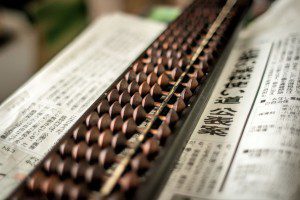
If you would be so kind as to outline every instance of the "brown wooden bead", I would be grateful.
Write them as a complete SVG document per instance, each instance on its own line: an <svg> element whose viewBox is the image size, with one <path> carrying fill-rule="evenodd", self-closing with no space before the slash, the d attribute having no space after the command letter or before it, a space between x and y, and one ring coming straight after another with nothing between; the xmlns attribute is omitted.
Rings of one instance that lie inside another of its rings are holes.
<svg viewBox="0 0 300 200"><path fill-rule="evenodd" d="M136 132L137 128L137 126L133 118L129 118L129 119L125 121L122 127L122 131L125 135L130 136Z"/></svg>
<svg viewBox="0 0 300 200"><path fill-rule="evenodd" d="M120 102L114 102L111 106L109 110L109 113L112 118L120 114L122 108L120 104L118 103Z"/></svg>
<svg viewBox="0 0 300 200"><path fill-rule="evenodd" d="M132 82L134 79L135 81L136 75L137 74L133 71L131 70L127 72L125 76L125 78L128 82Z"/></svg>
<svg viewBox="0 0 300 200"><path fill-rule="evenodd" d="M100 185L105 179L105 175L106 175L105 171L102 166L98 165L94 165L89 167L88 167L85 173L85 181L94 188L98 188Z"/></svg>
<svg viewBox="0 0 300 200"><path fill-rule="evenodd" d="M179 116L178 115L174 109L170 109L170 110L166 116L165 122L168 124L173 124L179 120Z"/></svg>
<svg viewBox="0 0 300 200"><path fill-rule="evenodd" d="M74 163L74 161L71 161L73 160L69 157L70 158L67 158L61 162L57 165L57 172L61 177L65 177L70 176L71 172L71 168Z"/></svg>
<svg viewBox="0 0 300 200"><path fill-rule="evenodd" d="M121 79L123 80L120 80L116 87L119 92L122 92L127 91L128 85L127 81L125 79Z"/></svg>
<svg viewBox="0 0 300 200"><path fill-rule="evenodd" d="M158 75L156 76L160 76L165 70L164 66L162 64L158 64L154 69L154 72Z"/></svg>
<svg viewBox="0 0 300 200"><path fill-rule="evenodd" d="M145 108L150 108L154 106L154 100L150 94L148 94L143 98L142 102L142 106Z"/></svg>
<svg viewBox="0 0 300 200"><path fill-rule="evenodd" d="M142 62L138 62L134 63L132 67L133 71L137 73L143 71L144 66Z"/></svg>
<svg viewBox="0 0 300 200"><path fill-rule="evenodd" d="M85 141L89 144L92 144L97 142L98 140L99 135L100 137L100 133L97 127L93 127L86 133L85 137Z"/></svg>
<svg viewBox="0 0 300 200"><path fill-rule="evenodd" d="M105 148L109 146L112 140L113 136L112 132L108 129L106 130L104 130L101 134L98 140L98 143L99 147L104 148Z"/></svg>
<svg viewBox="0 0 300 200"><path fill-rule="evenodd" d="M192 93L190 89L189 88L185 88L180 94L180 95L184 100L188 100L192 95Z"/></svg>
<svg viewBox="0 0 300 200"><path fill-rule="evenodd" d="M53 195L55 186L61 181L59 180L58 176L55 176L53 175L49 177L44 180L41 185L41 191L47 195L50 196L50 195L52 196Z"/></svg>
<svg viewBox="0 0 300 200"><path fill-rule="evenodd" d="M142 95L140 96L144 96L149 93L150 89L151 89L148 83L146 81L142 83L139 88L139 93Z"/></svg>
<svg viewBox="0 0 300 200"><path fill-rule="evenodd" d="M179 49L179 43L175 42L172 44L172 49L177 50ZM178 56L177 55L177 57L178 57Z"/></svg>
<svg viewBox="0 0 300 200"><path fill-rule="evenodd" d="M39 190L41 183L45 180L45 176L42 172L38 171L39 172L34 173L32 177L29 178L27 182L27 186L30 190L34 191Z"/></svg>
<svg viewBox="0 0 300 200"><path fill-rule="evenodd" d="M143 70L144 73L149 74L154 71L154 67L152 63L149 63L148 65L147 63Z"/></svg>
<svg viewBox="0 0 300 200"><path fill-rule="evenodd" d="M47 158L43 164L44 168L47 172L51 173L56 171L56 166L60 163L62 159L61 158L58 154L53 154L48 158Z"/></svg>
<svg viewBox="0 0 300 200"><path fill-rule="evenodd" d="M133 116L133 118L137 123L140 122L145 119L147 113L146 112L142 106L141 105L139 106L138 107L134 109Z"/></svg>
<svg viewBox="0 0 300 200"><path fill-rule="evenodd" d="M109 114L105 114L101 116L98 122L98 129L100 130L104 130L110 127L111 119Z"/></svg>
<svg viewBox="0 0 300 200"><path fill-rule="evenodd" d="M153 55L154 53L155 55L156 50L157 52L156 48L152 48L150 47L146 50L146 54L149 56Z"/></svg>
<svg viewBox="0 0 300 200"><path fill-rule="evenodd" d="M62 182L60 182L55 186L54 191L55 195L55 199L69 199L69 192L73 186L75 184L70 180L68 179Z"/></svg>
<svg viewBox="0 0 300 200"><path fill-rule="evenodd" d="M184 67L188 66L189 63L186 59L182 58L184 59L180 59L178 63L178 64L180 67Z"/></svg>
<svg viewBox="0 0 300 200"><path fill-rule="evenodd" d="M174 58L169 59L168 63L167 67L168 65L168 69L169 69L172 70L170 69L180 68L179 64L179 60L178 59L174 57Z"/></svg>
<svg viewBox="0 0 300 200"><path fill-rule="evenodd" d="M93 163L97 161L101 150L99 146L96 144L93 145L86 150L86 152L85 157L88 162Z"/></svg>
<svg viewBox="0 0 300 200"><path fill-rule="evenodd" d="M147 83L151 86L152 86L156 83L158 79L157 75L153 72L149 74L147 78Z"/></svg>
<svg viewBox="0 0 300 200"><path fill-rule="evenodd" d="M152 57L157 58L162 56L163 54L163 50L161 49L157 49L155 53Z"/></svg>
<svg viewBox="0 0 300 200"><path fill-rule="evenodd" d="M86 121L86 126L88 127L97 126L97 125L99 118L98 114L97 112L93 112L87 116Z"/></svg>
<svg viewBox="0 0 300 200"><path fill-rule="evenodd" d="M155 135L159 140L163 140L163 143L165 139L171 135L171 130L167 124L163 123L162 123L159 127L157 131L157 134Z"/></svg>
<svg viewBox="0 0 300 200"><path fill-rule="evenodd" d="M119 181L119 185L120 184L123 191L128 191L136 189L139 185L140 184L140 180L136 173L132 172L130 172L126 173Z"/></svg>
<svg viewBox="0 0 300 200"><path fill-rule="evenodd" d="M131 106L135 107L141 104L142 103L142 99L141 95L137 92L135 93L134 94L131 98L130 101Z"/></svg>
<svg viewBox="0 0 300 200"><path fill-rule="evenodd" d="M173 108L175 111L179 113L183 111L183 108L184 110L186 106L182 98L180 96L175 103L174 102Z"/></svg>
<svg viewBox="0 0 300 200"><path fill-rule="evenodd" d="M75 144L73 140L72 139L68 139L64 141L59 147L60 154L63 156L67 156L72 154L71 153L72 149Z"/></svg>
<svg viewBox="0 0 300 200"><path fill-rule="evenodd" d="M203 71L200 69L196 69L192 74L193 76L199 80L201 80L204 76L205 75Z"/></svg>
<svg viewBox="0 0 300 200"><path fill-rule="evenodd" d="M163 44L162 48L165 50L166 50L171 46L169 42L165 41Z"/></svg>
<svg viewBox="0 0 300 200"><path fill-rule="evenodd" d="M100 152L98 159L101 164L105 167L106 167L110 166L114 161L115 163L115 156L116 156L112 148L109 147L104 149Z"/></svg>
<svg viewBox="0 0 300 200"><path fill-rule="evenodd" d="M177 51L175 57L180 60L180 59L184 58L183 57L188 55L188 53L181 51ZM179 61L178 64L179 66Z"/></svg>
<svg viewBox="0 0 300 200"><path fill-rule="evenodd" d="M119 116L115 117L112 121L110 125L110 128L112 132L117 132L121 130L122 129L123 121L121 117L122 116Z"/></svg>
<svg viewBox="0 0 300 200"><path fill-rule="evenodd" d="M160 46L160 42L158 41L154 41L154 42L152 46L156 49Z"/></svg>
<svg viewBox="0 0 300 200"><path fill-rule="evenodd" d="M197 80L195 79L197 78L191 78L187 83L187 87L188 87L192 90L196 88L199 84Z"/></svg>
<svg viewBox="0 0 300 200"><path fill-rule="evenodd" d="M122 105L124 105L130 102L130 98L131 98L130 94L126 91L125 91L120 95L119 99L119 103Z"/></svg>
<svg viewBox="0 0 300 200"><path fill-rule="evenodd" d="M88 193L87 189L81 185L75 185L72 187L71 188L69 192L69 198L73 200L76 200L87 199L89 194Z"/></svg>
<svg viewBox="0 0 300 200"><path fill-rule="evenodd" d="M124 135L124 134L119 132L119 133L113 136L111 143L112 147L116 150L117 150L117 151L122 149L126 147L127 140L126 139Z"/></svg>
<svg viewBox="0 0 300 200"><path fill-rule="evenodd" d="M87 151L88 147L87 143L83 142L81 142L79 143L73 147L72 152L72 158L76 160L77 160L81 159L85 157L86 149Z"/></svg>
<svg viewBox="0 0 300 200"><path fill-rule="evenodd" d="M179 68L177 67L172 70L172 74L171 75L173 80L177 80L181 75L182 74L182 70Z"/></svg>
<svg viewBox="0 0 300 200"><path fill-rule="evenodd" d="M196 69L201 69L199 70L203 71L204 74L208 72L209 70L209 65L207 64L208 63L200 60L198 61L197 62L194 66Z"/></svg>
<svg viewBox="0 0 300 200"><path fill-rule="evenodd" d="M105 99L101 100L101 101L97 107L97 110L98 114L103 114L108 112L109 110L110 105L109 104L107 100Z"/></svg>
<svg viewBox="0 0 300 200"><path fill-rule="evenodd" d="M170 58L175 57L174 52L172 49L168 49L170 50L167 50L166 54L167 58Z"/></svg>
<svg viewBox="0 0 300 200"><path fill-rule="evenodd" d="M83 180L85 176L85 172L87 169L89 165L86 161L82 161L78 163L77 163L72 166L71 173L72 178L78 181L82 181Z"/></svg>
<svg viewBox="0 0 300 200"><path fill-rule="evenodd" d="M118 101L119 97L119 93L117 89L114 89L110 91L107 96L108 102L112 103L116 101Z"/></svg>
<svg viewBox="0 0 300 200"><path fill-rule="evenodd" d="M161 86L167 86L168 85L170 80L169 79L168 75L165 73L163 73L163 74L159 76L158 80L158 84Z"/></svg>
<svg viewBox="0 0 300 200"><path fill-rule="evenodd" d="M128 89L128 93L133 94L136 92L138 92L139 88L139 86L137 82L135 81L133 81L129 84Z"/></svg>
<svg viewBox="0 0 300 200"><path fill-rule="evenodd" d="M166 35L165 34L161 34L158 38L159 41L162 42L166 39Z"/></svg>
<svg viewBox="0 0 300 200"><path fill-rule="evenodd" d="M164 66L167 66L168 62L168 58L166 57L161 57L159 58L158 59L158 64L160 64Z"/></svg>
<svg viewBox="0 0 300 200"><path fill-rule="evenodd" d="M142 154L138 154L138 155L134 157L131 161L131 168L139 174L144 172L148 169L150 168L150 163L146 157L146 156Z"/></svg>
<svg viewBox="0 0 300 200"><path fill-rule="evenodd" d="M121 116L123 119L124 120L133 116L133 111L134 111L131 105L129 103L127 104L122 108L121 112Z"/></svg>
<svg viewBox="0 0 300 200"><path fill-rule="evenodd" d="M149 139L145 142L143 143L141 147L144 155L145 155L149 158L151 158L156 155L159 151L159 143L156 139L152 138Z"/></svg>
<svg viewBox="0 0 300 200"><path fill-rule="evenodd" d="M137 74L136 78L136 82L139 84L140 84L147 80L147 75L143 72L141 72Z"/></svg>
<svg viewBox="0 0 300 200"><path fill-rule="evenodd" d="M162 90L160 86L156 83L151 87L150 92L150 94L154 97L156 97L161 96L162 92Z"/></svg>
<svg viewBox="0 0 300 200"><path fill-rule="evenodd" d="M80 125L74 130L72 135L75 141L77 141L84 140L86 132L87 132L87 130L86 126L85 126L82 124Z"/></svg>

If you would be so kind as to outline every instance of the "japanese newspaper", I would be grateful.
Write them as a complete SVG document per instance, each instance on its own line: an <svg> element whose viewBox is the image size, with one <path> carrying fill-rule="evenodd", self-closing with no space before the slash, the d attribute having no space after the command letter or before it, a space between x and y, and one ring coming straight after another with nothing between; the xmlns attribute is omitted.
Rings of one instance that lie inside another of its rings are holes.
<svg viewBox="0 0 300 200"><path fill-rule="evenodd" d="M242 32L227 61L215 87L212 95L194 131L160 195L160 200L214 199L231 200L251 200L255 199L264 200L272 200L276 199L291 200L300 199L300 53L300 24L299 17L300 1L279 1L264 15ZM283 9L286 15L282 17Z"/></svg>

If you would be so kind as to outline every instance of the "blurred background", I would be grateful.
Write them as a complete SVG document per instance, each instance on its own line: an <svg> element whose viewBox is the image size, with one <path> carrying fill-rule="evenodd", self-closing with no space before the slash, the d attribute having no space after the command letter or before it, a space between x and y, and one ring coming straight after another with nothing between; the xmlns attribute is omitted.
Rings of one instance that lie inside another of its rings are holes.
<svg viewBox="0 0 300 200"><path fill-rule="evenodd" d="M190 0L0 0L0 103L36 72L85 28L91 22L97 17L114 12L120 11L167 23L171 21L179 15L184 7L192 1ZM271 0L254 0L254 4L252 10L251 16L257 16L264 12L270 5Z"/></svg>

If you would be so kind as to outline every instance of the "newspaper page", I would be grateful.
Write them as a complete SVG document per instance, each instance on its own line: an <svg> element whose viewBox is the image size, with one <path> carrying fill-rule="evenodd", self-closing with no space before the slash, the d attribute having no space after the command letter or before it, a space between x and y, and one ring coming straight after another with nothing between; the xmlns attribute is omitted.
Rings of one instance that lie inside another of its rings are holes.
<svg viewBox="0 0 300 200"><path fill-rule="evenodd" d="M160 195L159 200L187 200L191 199L204 200L218 199L223 200L252 200L256 199L263 200L300 200L300 48L300 23L299 18L300 2L296 0L284 0L278 2L264 15L242 32L229 57L220 76L209 101L203 113L179 159ZM284 17L281 13L287 13Z"/></svg>
<svg viewBox="0 0 300 200"><path fill-rule="evenodd" d="M4 199L34 167L39 161L59 140L76 121L112 83L136 58L164 29L166 25L159 23L123 14L116 14L104 17L94 23L70 45L5 102L0 106L0 187L6 190L1 190L0 199Z"/></svg>

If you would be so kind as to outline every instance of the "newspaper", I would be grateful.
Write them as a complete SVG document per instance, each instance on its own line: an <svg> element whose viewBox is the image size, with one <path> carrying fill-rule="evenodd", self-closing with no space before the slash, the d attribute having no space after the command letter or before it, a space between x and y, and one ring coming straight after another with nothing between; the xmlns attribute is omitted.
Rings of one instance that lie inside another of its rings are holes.
<svg viewBox="0 0 300 200"><path fill-rule="evenodd" d="M70 45L64 50L23 86L1 105L0 110L0 187L6 190L1 190L0 199L4 199L20 182L34 167L40 160L59 140L76 121L95 101L157 36L165 29L165 25L160 23L147 20L123 14L116 14L104 17L94 23Z"/></svg>
<svg viewBox="0 0 300 200"><path fill-rule="evenodd" d="M255 21L241 33L225 65L203 114L200 119L159 197L160 200L216 199L225 200L272 200L270 199L295 200L300 199L300 83L300 2L296 0L282 0L275 3L269 11Z"/></svg>

